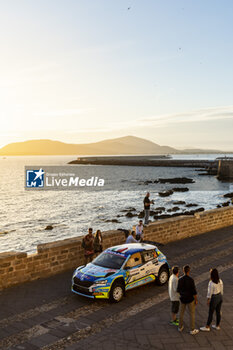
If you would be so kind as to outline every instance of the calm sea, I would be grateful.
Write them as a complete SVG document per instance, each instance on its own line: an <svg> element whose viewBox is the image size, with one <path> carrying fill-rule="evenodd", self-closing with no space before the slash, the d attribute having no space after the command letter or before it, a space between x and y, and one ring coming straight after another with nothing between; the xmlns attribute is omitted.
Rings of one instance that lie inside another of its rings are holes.
<svg viewBox="0 0 233 350"><path fill-rule="evenodd" d="M199 176L197 171L191 168L129 167L108 166L103 169L108 175L118 179L122 186L121 190L92 192L74 191L46 191L41 192L35 191L24 191L24 165L31 165L66 165L75 156L23 156L21 157L8 157L0 159L0 252L12 250L32 252L36 251L37 244L82 235L87 232L88 227L92 226L94 230L99 229L104 230L120 228L130 228L137 222L137 218L128 219L122 211L128 207L134 207L139 213L143 208L143 199L146 191L150 190L151 198L155 200L154 208L162 205L168 209L174 206L173 201L183 200L187 203L195 203L206 209L215 208L217 204L224 202L223 194L232 190L232 184L225 184L219 181L213 176ZM136 185L139 181L154 180L160 177L179 177L181 176L193 178L198 186L193 190L191 185L183 185L190 188L190 192L176 193L169 197L162 198L158 196L158 189L155 184L149 185ZM214 159L220 155L180 155L173 158L180 159ZM104 221L118 218L121 223L110 223ZM45 230L46 225L53 225L54 229L50 231ZM90 172L93 173L95 166L90 166ZM181 205L181 210L186 207ZM123 216L117 218L118 214ZM211 190L208 188L211 183Z"/></svg>

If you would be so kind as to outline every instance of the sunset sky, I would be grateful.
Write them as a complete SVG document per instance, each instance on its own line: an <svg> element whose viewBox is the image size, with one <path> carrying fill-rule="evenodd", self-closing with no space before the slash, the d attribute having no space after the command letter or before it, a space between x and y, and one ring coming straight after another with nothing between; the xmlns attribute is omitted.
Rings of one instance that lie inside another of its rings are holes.
<svg viewBox="0 0 233 350"><path fill-rule="evenodd" d="M181 148L188 147L212 148L233 151L233 24L232 20L233 0L51 0L0 0L0 138L0 148L7 143L32 139L47 138L72 143L87 143L127 135L133 135L146 138L159 144Z"/></svg>

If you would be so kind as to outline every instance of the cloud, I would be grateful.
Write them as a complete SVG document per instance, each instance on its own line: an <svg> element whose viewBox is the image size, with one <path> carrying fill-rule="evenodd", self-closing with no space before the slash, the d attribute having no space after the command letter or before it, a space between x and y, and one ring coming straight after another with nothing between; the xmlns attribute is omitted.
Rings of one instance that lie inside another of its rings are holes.
<svg viewBox="0 0 233 350"><path fill-rule="evenodd" d="M158 127L163 126L167 126L171 124L186 123L191 123L207 121L211 121L225 119L233 119L233 106L221 106L223 107L218 107L201 109L187 112L183 113L168 114L148 117L135 120L130 123L135 126L140 126L151 127L153 126Z"/></svg>

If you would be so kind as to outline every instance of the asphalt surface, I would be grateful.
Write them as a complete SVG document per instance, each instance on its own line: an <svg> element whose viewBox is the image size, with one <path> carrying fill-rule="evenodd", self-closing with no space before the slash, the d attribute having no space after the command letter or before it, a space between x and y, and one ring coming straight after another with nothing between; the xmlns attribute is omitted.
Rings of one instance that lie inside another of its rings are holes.
<svg viewBox="0 0 233 350"><path fill-rule="evenodd" d="M57 275L47 279L43 279L10 288L0 293L0 350L35 350L40 349L47 350L116 349L203 349L229 349L233 350L233 226L214 231L198 236L167 244L160 248L167 256L170 265L176 264L181 267L185 264L191 265L191 274L196 283L199 303L196 308L196 328L205 325L207 319L208 309L206 302L206 294L210 267L217 267L224 284L224 300L222 308L222 319L220 331L201 332L194 336L189 334L189 322L188 311L185 316L185 327L182 333L178 332L177 327L170 325L170 304L167 291L167 285L161 287L151 284L127 292L123 300L117 304L111 304L107 301L101 300L93 300L72 294L70 290L72 271Z"/></svg>

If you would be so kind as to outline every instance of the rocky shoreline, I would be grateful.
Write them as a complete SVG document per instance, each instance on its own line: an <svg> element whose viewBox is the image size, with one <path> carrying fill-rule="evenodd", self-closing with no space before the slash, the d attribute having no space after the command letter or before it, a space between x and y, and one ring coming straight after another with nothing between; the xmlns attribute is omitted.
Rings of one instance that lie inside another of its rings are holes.
<svg viewBox="0 0 233 350"><path fill-rule="evenodd" d="M163 206L157 207L150 211L150 215L151 221L164 219L181 216L185 216L194 215L195 213L205 211L205 208L201 206L197 203L187 203L183 200L179 201L176 200L172 201L173 206L170 209ZM136 208L132 207L128 207L120 210L120 213L116 215L116 218L108 219L102 219L103 222L121 223L120 218L122 217L144 219L144 210L137 212ZM229 206L233 204L233 193L230 192L223 195L223 199L226 198L229 200L223 202L220 204L216 205L216 208L220 208ZM187 209L191 207L193 209ZM183 208L180 207L182 204Z"/></svg>

